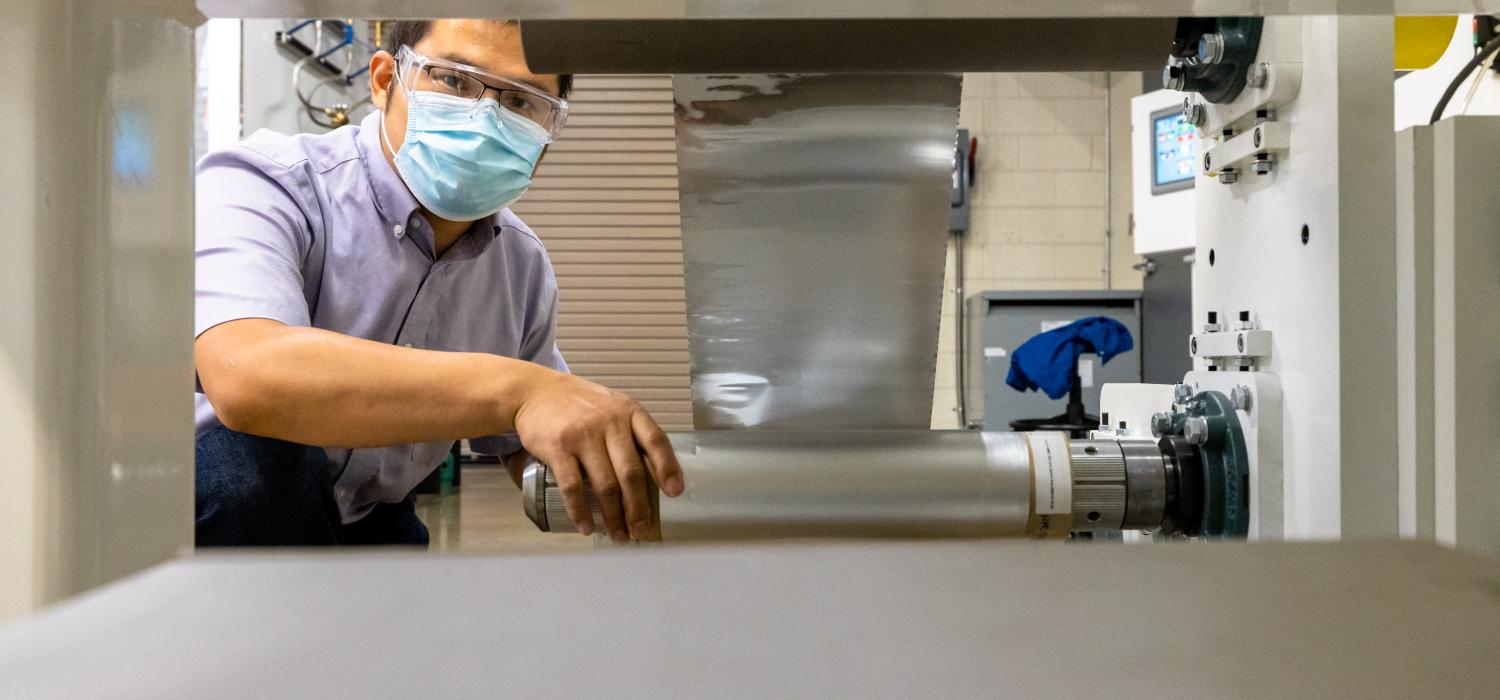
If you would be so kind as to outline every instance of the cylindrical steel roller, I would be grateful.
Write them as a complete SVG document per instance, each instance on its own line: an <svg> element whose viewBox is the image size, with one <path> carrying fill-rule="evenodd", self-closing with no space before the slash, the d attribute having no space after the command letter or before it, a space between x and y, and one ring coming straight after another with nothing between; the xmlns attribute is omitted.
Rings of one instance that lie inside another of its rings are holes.
<svg viewBox="0 0 1500 700"><path fill-rule="evenodd" d="M684 472L685 492L678 498L661 498L657 512L663 538L673 540L808 536L1020 536L1026 534L1030 513L1031 476L1027 439L1019 434L917 431L716 431L670 435ZM576 532L566 515L551 470L534 463L522 478L526 514L545 531Z"/></svg>
<svg viewBox="0 0 1500 700"><path fill-rule="evenodd" d="M671 439L684 471L685 491L679 498L660 498L657 515L663 540L799 537L864 537L1061 536L1070 531L1160 527L1164 519L1164 461L1154 445L1102 440L1069 441L1062 433L998 433L963 431L724 431L672 434ZM545 466L533 463L522 480L527 514L545 531L573 532L554 480Z"/></svg>
<svg viewBox="0 0 1500 700"><path fill-rule="evenodd" d="M686 491L679 499L661 499L660 516L663 539L810 536L1018 536L1026 534L1029 516L1030 473L1026 438L1017 434L911 431L830 431L788 432L724 431L674 435L674 445L684 469Z"/></svg>

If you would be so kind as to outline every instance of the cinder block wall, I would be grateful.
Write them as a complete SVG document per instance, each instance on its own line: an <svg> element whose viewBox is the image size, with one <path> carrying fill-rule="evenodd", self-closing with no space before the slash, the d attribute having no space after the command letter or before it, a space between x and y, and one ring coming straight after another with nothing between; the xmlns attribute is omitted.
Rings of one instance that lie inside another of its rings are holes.
<svg viewBox="0 0 1500 700"><path fill-rule="evenodd" d="M979 139L977 182L973 195L972 229L964 242L965 291L970 296L986 290L1039 290L1140 288L1140 275L1130 267L1135 262L1129 231L1130 174L1129 151L1129 99L1140 91L1139 75L1101 73L965 74L959 125ZM933 428L956 428L954 256L950 243L932 415ZM971 422L982 409L983 377L970 375L968 404Z"/></svg>

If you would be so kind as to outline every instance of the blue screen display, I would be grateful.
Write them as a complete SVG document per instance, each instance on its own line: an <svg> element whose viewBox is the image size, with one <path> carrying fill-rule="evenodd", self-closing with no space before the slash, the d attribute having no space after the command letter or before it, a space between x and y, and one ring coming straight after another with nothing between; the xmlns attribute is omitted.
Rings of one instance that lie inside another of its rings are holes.
<svg viewBox="0 0 1500 700"><path fill-rule="evenodd" d="M1193 179L1195 175L1197 148L1196 129L1190 125L1179 112L1157 118L1154 123L1154 145L1155 161L1153 170L1154 184L1159 187L1174 184Z"/></svg>

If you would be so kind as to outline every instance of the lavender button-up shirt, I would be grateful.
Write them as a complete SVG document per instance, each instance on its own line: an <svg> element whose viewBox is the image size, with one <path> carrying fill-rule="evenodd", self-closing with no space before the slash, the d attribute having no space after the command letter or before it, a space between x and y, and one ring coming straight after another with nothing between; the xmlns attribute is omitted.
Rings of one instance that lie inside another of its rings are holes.
<svg viewBox="0 0 1500 700"><path fill-rule="evenodd" d="M477 223L439 259L434 256L434 237L415 200L381 152L379 112L354 125L325 134L286 136L262 130L232 147L205 156L198 165L196 201L196 335L229 320L266 317L289 325L317 327L375 341L433 350L483 352L524 359L566 372L566 365L555 345L557 289L552 267L540 239L507 209ZM334 473L334 492L345 523L358 520L378 503L399 501L442 460L450 445L437 442L372 449L326 448ZM520 448L514 434L472 439L475 451L505 455ZM199 433L220 423L202 392L196 396L196 426Z"/></svg>

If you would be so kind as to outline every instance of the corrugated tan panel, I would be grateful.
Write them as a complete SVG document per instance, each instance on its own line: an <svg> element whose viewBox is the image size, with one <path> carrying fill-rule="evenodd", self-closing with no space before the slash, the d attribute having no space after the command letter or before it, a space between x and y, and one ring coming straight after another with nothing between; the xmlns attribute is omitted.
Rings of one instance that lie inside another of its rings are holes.
<svg viewBox="0 0 1500 700"><path fill-rule="evenodd" d="M641 401L667 430L691 430L692 418L671 82L668 76L593 76L577 75L568 127L544 158L530 192L513 208L545 242L557 273L560 290L559 344L574 373L626 392Z"/></svg>

